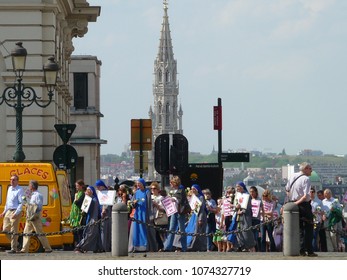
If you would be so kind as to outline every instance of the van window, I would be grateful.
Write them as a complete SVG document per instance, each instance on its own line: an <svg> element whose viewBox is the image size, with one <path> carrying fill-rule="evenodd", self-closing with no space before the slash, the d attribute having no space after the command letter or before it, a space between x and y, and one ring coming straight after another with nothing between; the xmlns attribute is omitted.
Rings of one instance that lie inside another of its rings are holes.
<svg viewBox="0 0 347 280"><path fill-rule="evenodd" d="M38 191L42 194L43 198L43 206L49 205L48 204L48 199L49 191L48 186L39 186ZM26 186L24 187L23 187L25 195L26 195L28 202L30 199L30 193L29 188L30 187Z"/></svg>
<svg viewBox="0 0 347 280"><path fill-rule="evenodd" d="M69 206L70 204L70 195L68 182L67 177L61 174L57 174L57 182L58 182L62 206Z"/></svg>
<svg viewBox="0 0 347 280"><path fill-rule="evenodd" d="M39 186L38 190L43 196L43 206L49 205L48 204L49 189L48 186Z"/></svg>

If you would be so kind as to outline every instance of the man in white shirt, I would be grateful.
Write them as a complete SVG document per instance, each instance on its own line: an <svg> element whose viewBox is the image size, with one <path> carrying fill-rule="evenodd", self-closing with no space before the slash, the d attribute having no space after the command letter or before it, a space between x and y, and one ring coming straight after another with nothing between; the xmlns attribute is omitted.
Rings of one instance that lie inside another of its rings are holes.
<svg viewBox="0 0 347 280"><path fill-rule="evenodd" d="M19 177L16 175L12 175L10 179L11 184L8 188L6 202L4 210L0 215L0 218L3 218L3 229L1 229L5 232L10 232L13 234L6 234L7 238L11 241L11 250L6 252L11 254L16 253L18 249L18 235L15 234L18 233L20 218L21 220L22 209L23 205L22 204L22 197L24 196L24 192L23 188L18 185Z"/></svg>
<svg viewBox="0 0 347 280"><path fill-rule="evenodd" d="M300 163L300 172L294 173L289 180L287 184L286 189L289 201L294 202L299 208L299 216L300 238L300 255L304 256L315 257L318 255L313 252L312 244L313 236L313 215L311 206L310 201L310 190L311 184L309 176L310 176L312 172L312 168L310 164L306 162Z"/></svg>
<svg viewBox="0 0 347 280"><path fill-rule="evenodd" d="M27 218L25 226L23 233L26 234L30 233L33 231L38 234L43 233L41 217L42 218L43 197L41 193L38 192L38 182L32 179L29 183L29 190L31 191L31 195L30 200L27 206ZM46 236L42 234L42 236L39 235L37 236L41 243L46 253L51 253L52 251L51 247ZM19 253L28 253L30 244L30 236L24 235L23 240L23 245L22 249ZM29 211L32 206L33 212Z"/></svg>

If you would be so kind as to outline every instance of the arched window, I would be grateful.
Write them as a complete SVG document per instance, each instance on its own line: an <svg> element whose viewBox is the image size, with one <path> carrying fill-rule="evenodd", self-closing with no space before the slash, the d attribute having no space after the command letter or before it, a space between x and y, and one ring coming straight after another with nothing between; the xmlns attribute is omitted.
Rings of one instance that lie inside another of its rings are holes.
<svg viewBox="0 0 347 280"><path fill-rule="evenodd" d="M166 71L165 76L166 83L170 82L170 72L168 71Z"/></svg>

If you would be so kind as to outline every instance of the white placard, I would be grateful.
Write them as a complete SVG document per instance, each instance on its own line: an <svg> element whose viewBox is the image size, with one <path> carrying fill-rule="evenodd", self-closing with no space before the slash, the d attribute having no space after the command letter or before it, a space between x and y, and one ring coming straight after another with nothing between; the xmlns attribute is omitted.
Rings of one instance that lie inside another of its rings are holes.
<svg viewBox="0 0 347 280"><path fill-rule="evenodd" d="M114 190L104 190L100 191L98 190L96 191L97 195L100 205L113 205L115 201L115 199L117 192Z"/></svg>
<svg viewBox="0 0 347 280"><path fill-rule="evenodd" d="M195 194L192 194L190 198L189 203L191 208L195 213L199 213L201 205L202 205L202 203L199 199Z"/></svg>
<svg viewBox="0 0 347 280"><path fill-rule="evenodd" d="M247 209L247 207L250 196L249 194L237 192L236 195L236 199L238 203L238 205L239 203L242 209Z"/></svg>
<svg viewBox="0 0 347 280"><path fill-rule="evenodd" d="M92 198L90 196L86 195L85 196L83 202L81 206L81 210L86 213L88 213L89 208L91 204Z"/></svg>

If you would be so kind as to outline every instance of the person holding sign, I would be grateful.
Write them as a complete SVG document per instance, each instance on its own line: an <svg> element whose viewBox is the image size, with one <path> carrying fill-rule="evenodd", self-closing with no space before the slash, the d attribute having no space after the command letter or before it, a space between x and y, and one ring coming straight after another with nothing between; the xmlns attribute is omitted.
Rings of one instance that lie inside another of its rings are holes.
<svg viewBox="0 0 347 280"><path fill-rule="evenodd" d="M175 210L166 214L171 214L170 217L169 233L165 242L163 251L171 251L173 244L175 235L174 233L179 227L179 231L185 233L186 212L185 209L190 209L186 195L186 193L183 185L181 185L181 181L178 176L174 176L170 181L170 184L172 188L172 191L170 191L172 203L173 201ZM184 252L187 250L187 236L182 234L180 239L181 245L181 251Z"/></svg>
<svg viewBox="0 0 347 280"><path fill-rule="evenodd" d="M252 206L252 225L253 227L259 225L261 221L261 216L263 219L263 203L261 199L259 198L258 194L258 190L255 186L251 186L249 191L252 198L251 202ZM256 245L255 248L256 252L260 251L261 247L260 238L260 231L259 227L254 229L253 230L254 237Z"/></svg>
<svg viewBox="0 0 347 280"><path fill-rule="evenodd" d="M104 221L100 223L100 228L101 240L103 248L103 251L107 252L111 252L111 237L112 219L111 221L112 213L112 206L114 201L114 197L112 198L110 202L106 204L102 203L99 198L100 205L101 217ZM112 192L114 195L116 191L112 190L113 191L108 191L108 189L104 182L101 180L97 180L95 184L95 186L97 189L98 193L105 193ZM110 197L112 197L111 194ZM108 217L107 219L105 218Z"/></svg>
<svg viewBox="0 0 347 280"><path fill-rule="evenodd" d="M156 239L158 246L158 250L163 249L163 243L165 239L165 235L163 233L164 229L167 229L168 221L168 217L162 202L163 197L160 192L160 188L158 183L154 181L154 182L151 183L150 188L152 193L151 197L153 206L154 220L154 225L162 230L156 230Z"/></svg>
<svg viewBox="0 0 347 280"><path fill-rule="evenodd" d="M84 253L88 251L99 252L103 250L101 241L99 224L95 224L100 218L100 205L97 196L95 188L92 186L88 186L86 190L85 196L84 200L82 204L82 211L87 212L86 227L83 233L83 237L81 241L77 245L75 249L75 253Z"/></svg>
<svg viewBox="0 0 347 280"><path fill-rule="evenodd" d="M206 238L204 235L206 231L207 214L205 200L204 195L199 185L193 184L191 188L192 194L189 202L192 209L190 218L186 227L186 232L197 234L193 236L188 234L187 238L187 248L191 251L207 251L206 244ZM180 243L178 240L182 237L176 235L175 239L174 244L177 248L181 248Z"/></svg>
<svg viewBox="0 0 347 280"><path fill-rule="evenodd" d="M237 202L236 206L238 225L238 229L241 231L237 235L238 251L248 252L250 251L254 251L255 242L253 232L250 230L245 230L252 226L252 210L251 199L247 189L243 182L238 182L236 185L236 191L237 189L236 198Z"/></svg>

